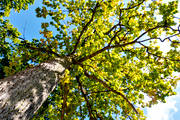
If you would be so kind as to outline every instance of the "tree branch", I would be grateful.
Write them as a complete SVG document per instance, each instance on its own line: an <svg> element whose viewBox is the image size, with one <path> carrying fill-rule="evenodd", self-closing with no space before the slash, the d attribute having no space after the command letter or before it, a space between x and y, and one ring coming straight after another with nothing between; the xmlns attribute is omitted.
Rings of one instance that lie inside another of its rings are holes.
<svg viewBox="0 0 180 120"><path fill-rule="evenodd" d="M99 50L98 50L95 52L91 54L79 59L80 60L74 61L74 64L78 64L93 57L99 54L100 53L101 53L106 50L112 48L109 46L107 46L103 48Z"/></svg>
<svg viewBox="0 0 180 120"><path fill-rule="evenodd" d="M114 35L111 39L109 43L108 42L108 46L110 46L114 39L115 39L117 35L121 30L120 28L120 30L116 31Z"/></svg>
<svg viewBox="0 0 180 120"><path fill-rule="evenodd" d="M80 34L74 47L74 49L70 55L74 54L77 49L77 47L80 42L80 40L83 34L87 29L90 24L93 20L97 9L100 5L98 1L94 9L93 8L93 12L90 20L89 19L89 23L88 21L87 23L83 28Z"/></svg>
<svg viewBox="0 0 180 120"><path fill-rule="evenodd" d="M161 26L157 26L155 27L154 27L150 29L149 29L143 33L141 35L131 42L126 43L122 44L117 44L112 46L108 46L110 45L103 47L105 48L100 49L93 53L84 57L79 59L80 60L74 61L74 64L78 64L95 56L105 51L106 50L119 47L123 47L128 45L136 43L139 39L147 33L151 31L160 27L163 27Z"/></svg>
<svg viewBox="0 0 180 120"><path fill-rule="evenodd" d="M30 50L35 50L39 51L39 50L43 52L46 52L50 54L53 54L58 57L62 57L62 56L55 52L51 50L49 50L46 48L40 48L31 46L29 43L23 43L27 46L25 47L32 49Z"/></svg>
<svg viewBox="0 0 180 120"><path fill-rule="evenodd" d="M88 78L93 79L100 83L106 88L114 93L119 95L125 99L125 100L132 108L136 113L137 115L138 113L138 112L131 102L120 92L117 91L110 87L109 87L107 83L97 78L96 76L88 74L88 73L86 70L84 73Z"/></svg>
<svg viewBox="0 0 180 120"><path fill-rule="evenodd" d="M180 42L176 42L171 40L170 38L180 34L180 33L178 33L167 37L163 39L159 38L160 37L156 38L150 38L139 41L136 43L140 43L148 41L155 39L159 39L161 42L165 42L163 41L168 40L172 42L173 43L180 43Z"/></svg>
<svg viewBox="0 0 180 120"><path fill-rule="evenodd" d="M156 54L154 54L150 52L149 53L149 48L150 47L146 46L140 42L138 43L147 49L148 50L146 50L148 54L152 55L159 58L166 59L172 61L180 61L180 59L178 60L171 59L166 57L160 56Z"/></svg>
<svg viewBox="0 0 180 120"><path fill-rule="evenodd" d="M49 50L46 48L40 48L31 46L30 43L25 42L28 41L24 39L24 38L12 35L15 37L19 39L23 40L22 43L24 45L32 50L42 51L46 52L50 54L53 54L58 57L62 58L64 56L62 56L55 52L51 50Z"/></svg>
<svg viewBox="0 0 180 120"><path fill-rule="evenodd" d="M115 25L109 29L110 30L106 32L103 34L107 35L113 30L117 27L120 26L121 27L126 25L124 25L119 23Z"/></svg>
<svg viewBox="0 0 180 120"><path fill-rule="evenodd" d="M143 33L133 41L131 42L134 43L137 41L143 36L147 33L155 29L162 27L165 27L163 26L156 26L154 27L149 29Z"/></svg>
<svg viewBox="0 0 180 120"><path fill-rule="evenodd" d="M101 93L106 92L111 92L108 90L104 90L106 91L92 91L91 94Z"/></svg>
<svg viewBox="0 0 180 120"><path fill-rule="evenodd" d="M61 116L61 120L64 120L64 115L66 106L67 96L69 91L68 88L67 83L65 83L64 87L63 85L64 90L62 91L64 91L63 100L62 107Z"/></svg>
<svg viewBox="0 0 180 120"><path fill-rule="evenodd" d="M76 76L76 79L78 83L82 94L86 102L87 106L89 112L90 120L95 120L93 116L92 109L92 107L90 103L89 102L88 97L87 99L87 94L84 92L83 87L79 79L79 76Z"/></svg>

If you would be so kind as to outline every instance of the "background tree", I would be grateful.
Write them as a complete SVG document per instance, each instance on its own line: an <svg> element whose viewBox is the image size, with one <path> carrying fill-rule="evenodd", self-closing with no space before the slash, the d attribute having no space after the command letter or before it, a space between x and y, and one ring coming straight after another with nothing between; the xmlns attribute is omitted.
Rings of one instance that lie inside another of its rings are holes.
<svg viewBox="0 0 180 120"><path fill-rule="evenodd" d="M41 39L26 40L20 36L20 33L3 17L8 15L11 8L20 11L20 9L26 9L28 4L32 4L34 1L5 1L0 2L1 9L0 26L1 63L2 79L0 82L0 119L30 119L33 115L33 119L76 119L80 118L99 119L115 119L116 115L123 119L145 119L142 109L142 107L148 107L159 102L165 102L165 98L175 94L174 90L178 79L172 76L172 72L180 72L180 53L178 49L179 41L180 28L174 20L174 16L177 12L177 1L173 1L165 4L160 1L140 0L132 0L128 3L121 0L100 0L96 1L92 0L84 1L86 0L74 1L62 0L54 1L43 0L43 6L36 9L37 17L41 17L45 18L50 17L50 21L41 24ZM172 47L167 53L163 53L157 45L157 42L163 42L168 40ZM144 102L144 96L148 96L152 99L148 102ZM161 15L162 21L156 18L157 15ZM33 114L39 109L39 110L34 116ZM166 36L162 40L162 35ZM33 63L37 64L35 67Z"/></svg>

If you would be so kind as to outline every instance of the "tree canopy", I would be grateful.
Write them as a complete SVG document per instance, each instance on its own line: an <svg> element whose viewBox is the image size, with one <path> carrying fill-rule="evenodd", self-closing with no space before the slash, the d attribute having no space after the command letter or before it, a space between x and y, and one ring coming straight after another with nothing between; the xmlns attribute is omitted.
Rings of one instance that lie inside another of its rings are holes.
<svg viewBox="0 0 180 120"><path fill-rule="evenodd" d="M171 74L174 72L180 72L180 52L179 48L180 44L180 26L175 17L175 14L178 13L178 0L166 3L161 0L129 0L128 2L124 0L42 0L43 6L36 9L36 16L46 19L49 17L51 21L41 23L40 39L34 38L27 40L22 37L20 32L9 22L8 17L11 9L19 12L28 9L28 5L32 5L35 0L1 0L0 6L0 79L11 75L30 67L48 60L59 57L63 57L72 62L66 73L65 77L59 81L59 84L46 101L34 116L33 119L57 119L66 120L70 119L75 120L88 118L93 119L105 119L109 120L117 118L139 120L145 118L142 108L151 106L160 102L165 102L165 98L176 94L174 90L176 86L178 79ZM164 53L157 43L169 41L170 47L168 52ZM145 102L146 97L150 97L150 101Z"/></svg>

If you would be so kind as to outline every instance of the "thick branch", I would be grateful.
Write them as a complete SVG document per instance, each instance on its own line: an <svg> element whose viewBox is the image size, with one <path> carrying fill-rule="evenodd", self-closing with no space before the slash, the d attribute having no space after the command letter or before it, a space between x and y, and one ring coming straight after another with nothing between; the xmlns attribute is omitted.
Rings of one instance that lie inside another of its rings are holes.
<svg viewBox="0 0 180 120"><path fill-rule="evenodd" d="M139 113L137 111L131 102L120 92L117 91L113 89L105 82L97 78L96 76L88 74L88 73L86 70L84 73L88 78L93 79L100 83L106 88L114 93L119 95L125 99L125 101L129 102L128 103L137 114Z"/></svg>
<svg viewBox="0 0 180 120"><path fill-rule="evenodd" d="M77 61L74 61L74 64L78 64L93 57L99 54L100 53L101 53L106 50L112 48L109 46L107 46L103 48L99 50L98 50L95 52L89 55L82 58Z"/></svg>

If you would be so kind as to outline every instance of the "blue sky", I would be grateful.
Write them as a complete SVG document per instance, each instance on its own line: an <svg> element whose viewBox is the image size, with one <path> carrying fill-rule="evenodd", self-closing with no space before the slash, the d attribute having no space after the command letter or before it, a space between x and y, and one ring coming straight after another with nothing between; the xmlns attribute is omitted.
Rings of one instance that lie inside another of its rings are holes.
<svg viewBox="0 0 180 120"><path fill-rule="evenodd" d="M11 23L22 33L25 38L25 39L30 40L33 38L40 38L39 33L41 26L41 22L44 22L45 20L41 18L37 18L34 11L37 6L41 4L41 0L35 0L35 4L29 7L30 8L26 11L22 11L19 13L12 11L9 17ZM147 116L147 120L180 120L180 83L178 83L176 91L177 91L177 95L167 98L167 103L160 103L156 105L151 108L145 109ZM167 50L167 43L163 43L165 44L160 46L163 50ZM180 73L176 73L180 78ZM179 12L180 10L180 1L179 3ZM165 2L170 1L168 0L164 0ZM176 15L179 16L180 16L180 14Z"/></svg>
<svg viewBox="0 0 180 120"><path fill-rule="evenodd" d="M33 38L37 38L41 37L39 35L39 31L41 27L41 22L42 22L45 20L41 18L37 18L35 13L35 9L41 4L41 0L35 0L35 4L34 4L31 6L29 6L29 9L25 11L23 10L20 11L20 13L16 12L15 12L12 10L9 17L10 21L14 26L14 27L18 28L19 32L21 32L23 36L24 36L26 37L24 38L29 40Z"/></svg>

